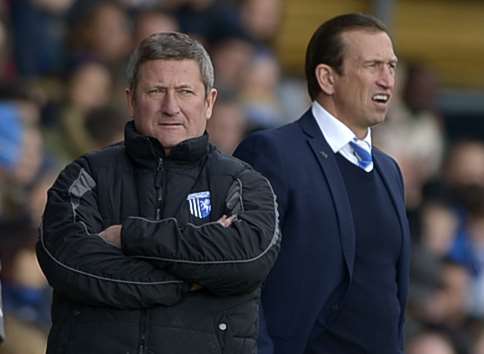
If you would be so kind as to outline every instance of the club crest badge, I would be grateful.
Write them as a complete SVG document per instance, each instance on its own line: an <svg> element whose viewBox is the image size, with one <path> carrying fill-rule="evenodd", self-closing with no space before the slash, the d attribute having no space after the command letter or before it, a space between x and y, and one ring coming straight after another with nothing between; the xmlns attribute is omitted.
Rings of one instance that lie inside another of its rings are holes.
<svg viewBox="0 0 484 354"><path fill-rule="evenodd" d="M198 218L203 219L209 217L211 210L211 206L210 193L208 190L203 192L192 193L187 196L187 202L188 200L190 214Z"/></svg>

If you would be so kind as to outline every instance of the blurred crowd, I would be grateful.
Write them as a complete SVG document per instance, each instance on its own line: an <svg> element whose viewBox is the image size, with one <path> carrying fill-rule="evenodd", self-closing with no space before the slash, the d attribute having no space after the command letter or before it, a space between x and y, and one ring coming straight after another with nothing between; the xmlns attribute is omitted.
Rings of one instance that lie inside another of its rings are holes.
<svg viewBox="0 0 484 354"><path fill-rule="evenodd" d="M208 125L209 138L223 151L230 155L242 138L252 131L280 126L297 118L309 103L303 78L290 76L282 72L274 47L283 17L283 0L0 0L0 257L2 264L1 277L7 341L0 346L0 354L44 353L49 324L51 291L36 262L35 243L48 188L64 165L84 153L122 140L124 125L128 119L124 95L126 58L137 43L151 33L163 31L181 31L193 35L207 47L213 59L219 96L213 116ZM387 122L373 131L375 144L398 159L405 178L407 203L414 244L411 285L407 319L408 354L484 354L484 142L473 136L471 126L468 134L449 141L445 122L437 104L440 87L437 75L422 62L405 62L399 69L399 84Z"/></svg>

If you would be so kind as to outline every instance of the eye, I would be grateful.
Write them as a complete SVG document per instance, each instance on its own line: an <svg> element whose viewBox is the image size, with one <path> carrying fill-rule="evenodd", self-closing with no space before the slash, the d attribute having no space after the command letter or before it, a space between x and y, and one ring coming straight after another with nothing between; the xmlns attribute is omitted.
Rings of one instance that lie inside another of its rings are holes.
<svg viewBox="0 0 484 354"><path fill-rule="evenodd" d="M395 72L397 67L397 63L396 62L392 62L388 64L390 65L389 66L390 72L394 73Z"/></svg>
<svg viewBox="0 0 484 354"><path fill-rule="evenodd" d="M189 96L194 94L194 91L188 88L182 88L178 90L178 93L184 96Z"/></svg>
<svg viewBox="0 0 484 354"><path fill-rule="evenodd" d="M379 63L375 61L370 61L372 62L368 62L366 65L367 68L373 71L374 70L378 68L379 64Z"/></svg>
<svg viewBox="0 0 484 354"><path fill-rule="evenodd" d="M158 87L154 87L156 88L152 88L147 91L147 94L151 96L156 95L158 95L162 93L162 89Z"/></svg>

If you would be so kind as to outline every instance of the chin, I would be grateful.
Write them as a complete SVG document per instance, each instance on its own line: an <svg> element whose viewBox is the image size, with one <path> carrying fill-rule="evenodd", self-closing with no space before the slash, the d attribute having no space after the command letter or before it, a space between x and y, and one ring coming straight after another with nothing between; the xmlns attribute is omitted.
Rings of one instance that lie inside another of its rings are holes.
<svg viewBox="0 0 484 354"><path fill-rule="evenodd" d="M385 116L381 117L379 117L374 119L369 122L369 126L370 128L378 125L383 123L385 120Z"/></svg>
<svg viewBox="0 0 484 354"><path fill-rule="evenodd" d="M164 145L168 145L173 146L177 144L183 140L183 136L176 131L167 129L158 129L158 130L154 132L153 137L157 139L161 143Z"/></svg>

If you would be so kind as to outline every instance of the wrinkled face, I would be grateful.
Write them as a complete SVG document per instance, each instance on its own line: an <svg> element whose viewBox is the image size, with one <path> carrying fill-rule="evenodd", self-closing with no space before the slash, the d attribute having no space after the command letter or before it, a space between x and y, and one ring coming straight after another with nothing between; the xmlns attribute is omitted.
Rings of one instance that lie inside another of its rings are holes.
<svg viewBox="0 0 484 354"><path fill-rule="evenodd" d="M358 30L344 32L341 36L344 46L342 71L341 75L334 73L334 91L333 95L334 105L334 115L359 135L365 136L368 128L384 121L395 84L395 72L397 59L394 53L391 40L385 32L373 32Z"/></svg>
<svg viewBox="0 0 484 354"><path fill-rule="evenodd" d="M125 13L117 7L108 3L99 7L93 16L90 28L92 45L97 53L103 60L112 61L120 60L129 52L131 43L131 35L128 29L128 19Z"/></svg>
<svg viewBox="0 0 484 354"><path fill-rule="evenodd" d="M156 138L162 145L168 155L174 146L185 140L203 135L207 121L211 116L217 92L214 88L206 93L198 65L194 60L148 60L139 67L137 87L132 90L127 90L128 104L130 109L130 113L134 119L136 128L141 134Z"/></svg>

